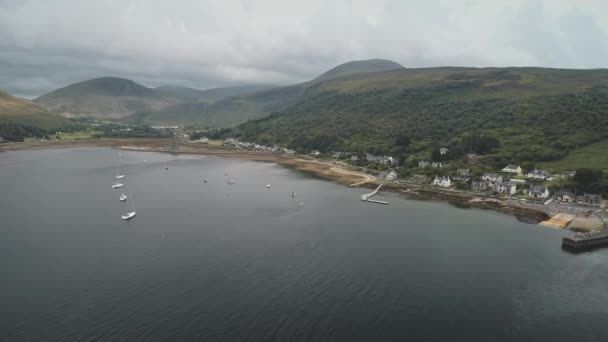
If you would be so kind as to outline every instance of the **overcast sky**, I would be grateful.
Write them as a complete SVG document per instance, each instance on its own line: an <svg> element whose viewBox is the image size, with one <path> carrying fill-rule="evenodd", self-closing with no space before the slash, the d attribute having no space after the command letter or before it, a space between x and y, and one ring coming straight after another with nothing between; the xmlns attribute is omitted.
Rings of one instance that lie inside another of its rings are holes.
<svg viewBox="0 0 608 342"><path fill-rule="evenodd" d="M33 97L70 83L100 76L121 76L149 86L172 84L201 88L250 83L288 84L307 80L338 64L351 60L374 58L391 59L407 67L452 66L535 66L569 68L604 68L608 66L608 0L407 0L339 1L319 0L219 1L183 0L0 0L0 88L22 97Z"/></svg>

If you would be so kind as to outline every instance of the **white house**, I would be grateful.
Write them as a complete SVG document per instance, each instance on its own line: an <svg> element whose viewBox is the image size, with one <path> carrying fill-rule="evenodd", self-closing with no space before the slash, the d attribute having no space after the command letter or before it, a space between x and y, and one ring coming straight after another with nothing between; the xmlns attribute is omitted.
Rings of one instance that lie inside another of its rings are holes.
<svg viewBox="0 0 608 342"><path fill-rule="evenodd" d="M560 202L568 203L572 203L576 200L576 196L572 193L568 191L560 191L555 195L555 199Z"/></svg>
<svg viewBox="0 0 608 342"><path fill-rule="evenodd" d="M387 180L392 181L397 179L397 173L393 170L391 170L385 177Z"/></svg>
<svg viewBox="0 0 608 342"><path fill-rule="evenodd" d="M481 178L483 179L481 180L497 183L503 182L503 177L495 173L484 173Z"/></svg>
<svg viewBox="0 0 608 342"><path fill-rule="evenodd" d="M460 176L466 177L467 176L470 174L470 169L466 168L468 169L458 169L457 171L457 175Z"/></svg>
<svg viewBox="0 0 608 342"><path fill-rule="evenodd" d="M429 166L430 166L430 162L426 161L419 161L418 166L420 168L425 168Z"/></svg>
<svg viewBox="0 0 608 342"><path fill-rule="evenodd" d="M440 155L444 155L448 153L449 151L449 149L447 148L440 148L439 151L440 151Z"/></svg>
<svg viewBox="0 0 608 342"><path fill-rule="evenodd" d="M313 150L315 151L312 151L311 155L315 156L319 156L321 153L317 150Z"/></svg>
<svg viewBox="0 0 608 342"><path fill-rule="evenodd" d="M509 173L513 173L521 176L523 173L523 171L521 167L510 164L504 168L503 167L502 172Z"/></svg>
<svg viewBox="0 0 608 342"><path fill-rule="evenodd" d="M449 177L442 177L436 176L433 182L434 185L442 187L451 187L451 181Z"/></svg>
<svg viewBox="0 0 608 342"><path fill-rule="evenodd" d="M501 182L494 185L494 191L495 191L499 193L504 193L510 195L511 195L515 194L516 190L516 185L510 182Z"/></svg>
<svg viewBox="0 0 608 342"><path fill-rule="evenodd" d="M526 174L527 177L530 178L536 179L549 180L553 179L553 178L548 171L544 170L542 170L534 169Z"/></svg>
<svg viewBox="0 0 608 342"><path fill-rule="evenodd" d="M531 186L529 190L528 189L528 194L530 197L539 198L548 198L550 194L550 193L547 187L543 186Z"/></svg>

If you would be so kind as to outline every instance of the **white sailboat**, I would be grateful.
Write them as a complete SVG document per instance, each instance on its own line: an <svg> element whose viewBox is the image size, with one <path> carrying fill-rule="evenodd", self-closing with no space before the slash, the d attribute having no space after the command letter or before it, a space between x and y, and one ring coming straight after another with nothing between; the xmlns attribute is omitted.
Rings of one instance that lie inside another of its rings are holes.
<svg viewBox="0 0 608 342"><path fill-rule="evenodd" d="M113 184L112 187L114 189L116 189L124 187L124 183L117 182Z"/></svg>
<svg viewBox="0 0 608 342"><path fill-rule="evenodd" d="M130 212L128 212L122 215L121 218L124 220L129 220L135 216L136 214L136 212L134 204L133 196L131 194L130 198L131 196L132 207L132 211Z"/></svg>

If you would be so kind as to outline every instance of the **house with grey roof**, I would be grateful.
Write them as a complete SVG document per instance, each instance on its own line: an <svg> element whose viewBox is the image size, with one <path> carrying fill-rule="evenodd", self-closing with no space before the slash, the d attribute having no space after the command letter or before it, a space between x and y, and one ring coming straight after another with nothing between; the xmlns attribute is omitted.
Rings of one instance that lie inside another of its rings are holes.
<svg viewBox="0 0 608 342"><path fill-rule="evenodd" d="M550 194L549 189L545 186L538 186L532 185L528 190L528 194L530 197L539 198L548 198Z"/></svg>
<svg viewBox="0 0 608 342"><path fill-rule="evenodd" d="M560 202L567 203L571 203L575 202L576 198L576 197L572 192L564 190L560 190L562 191L558 191L555 195L555 200Z"/></svg>
<svg viewBox="0 0 608 342"><path fill-rule="evenodd" d="M598 194L596 194L584 193L583 197L583 201L587 204L594 205L600 205L600 204L602 200L602 196Z"/></svg>
<svg viewBox="0 0 608 342"><path fill-rule="evenodd" d="M488 183L483 181L473 181L471 185L472 190L479 191L484 191L488 190Z"/></svg>
<svg viewBox="0 0 608 342"><path fill-rule="evenodd" d="M493 190L498 193L511 195L515 194L517 190L515 184L510 182L502 182L498 183L494 183Z"/></svg>
<svg viewBox="0 0 608 342"><path fill-rule="evenodd" d="M487 181L494 183L498 183L503 182L503 177L495 173L484 173L482 176L482 180Z"/></svg>

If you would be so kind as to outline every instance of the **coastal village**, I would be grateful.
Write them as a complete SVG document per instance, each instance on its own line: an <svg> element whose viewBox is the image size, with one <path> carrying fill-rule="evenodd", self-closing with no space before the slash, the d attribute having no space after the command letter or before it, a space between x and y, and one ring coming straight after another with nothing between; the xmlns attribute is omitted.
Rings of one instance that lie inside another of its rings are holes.
<svg viewBox="0 0 608 342"><path fill-rule="evenodd" d="M552 228L567 228L575 231L590 232L601 230L608 226L607 200L599 193L590 192L576 193L574 189L559 187L576 176L576 170L555 173L539 168L524 169L523 165L509 164L499 169L488 171L478 167L481 157L474 154L466 154L463 162L452 165L447 162L434 161L421 159L410 168L405 175L400 175L399 160L392 156L355 153L336 151L325 153L314 150L308 153L309 157L334 160L339 163L357 167L361 171L374 174L380 183L398 188L422 189L438 193L454 195L467 195L478 201L487 201L525 208L532 208L546 213L553 218L541 223ZM224 141L225 145L244 150L273 153L296 154L295 150L275 145L269 146L229 138ZM449 148L439 148L440 155L449 154Z"/></svg>

